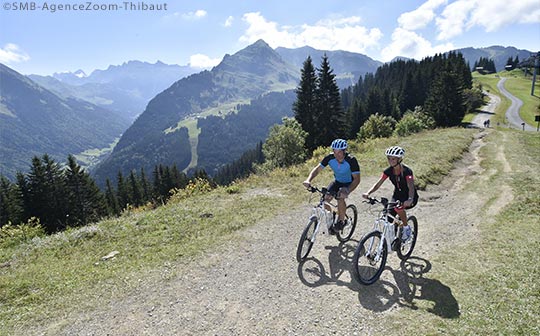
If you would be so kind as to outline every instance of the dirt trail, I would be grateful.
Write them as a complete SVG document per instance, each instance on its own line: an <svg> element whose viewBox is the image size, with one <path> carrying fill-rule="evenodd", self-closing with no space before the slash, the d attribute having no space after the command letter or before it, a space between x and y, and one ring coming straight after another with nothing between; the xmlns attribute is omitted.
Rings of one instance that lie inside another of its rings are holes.
<svg viewBox="0 0 540 336"><path fill-rule="evenodd" d="M413 307L421 300L432 301L434 308L432 314L438 314L437 306L443 302L453 308L442 317L455 317L459 315L459 305L448 286L430 277L430 270L444 265L431 264L430 260L453 241L463 241L471 238L489 195L475 193L466 188L467 184L495 173L483 171L478 153L485 144L484 137L489 130L480 131L463 159L443 182L420 193L421 200L413 212L419 218L420 232L416 248L411 259L401 267L395 254L389 255L389 263L380 280L376 284L366 287L357 284L351 277L350 266L353 253L359 238L365 233L373 218L365 204L361 203L361 192L367 190L376 179L363 179L359 188L349 199L359 207L359 228L350 242L341 244L333 237L319 237L307 261L299 264L294 260L298 240L309 213L308 204L289 210L279 217L255 225L238 233L230 243L191 262L176 266L179 276L171 280L162 280L159 274L141 280L139 289L120 301L106 302L94 311L86 313L75 312L64 320L46 325L34 334L41 335L329 335L364 335L381 333L380 314ZM377 194L389 195L389 182L385 184ZM495 202L490 203L495 210L502 204ZM453 210L441 214L451 203ZM502 150L499 154L502 162L506 162ZM507 193L501 203L509 201Z"/></svg>

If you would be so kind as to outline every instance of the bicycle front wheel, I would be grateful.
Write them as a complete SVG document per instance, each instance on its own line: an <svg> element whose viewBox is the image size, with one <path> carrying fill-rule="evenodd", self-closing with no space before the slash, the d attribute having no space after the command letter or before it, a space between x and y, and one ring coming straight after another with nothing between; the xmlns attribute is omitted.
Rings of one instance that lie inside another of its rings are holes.
<svg viewBox="0 0 540 336"><path fill-rule="evenodd" d="M296 258L298 262L305 260L310 252L313 245L315 232L317 221L314 217L308 223L304 229L297 247Z"/></svg>
<svg viewBox="0 0 540 336"><path fill-rule="evenodd" d="M365 285L370 285L377 281L382 273L386 263L388 251L387 250L387 245L380 231L372 231L361 240L355 252L352 263L353 265L353 274L357 281ZM381 245L381 239L382 241L382 248Z"/></svg>
<svg viewBox="0 0 540 336"><path fill-rule="evenodd" d="M415 246L417 238L418 232L418 225L417 220L415 216L410 216L407 221L408 224L411 229L411 234L410 238L405 241L401 241L399 246L396 251L398 256L401 260L407 260L411 255ZM402 228L400 228L398 237L401 237Z"/></svg>
<svg viewBox="0 0 540 336"><path fill-rule="evenodd" d="M345 221L346 221L345 225L342 230L337 231L336 234L337 237L340 242L345 242L349 240L352 236L356 227L357 222L358 212L356 206L352 204L347 206L346 211Z"/></svg>

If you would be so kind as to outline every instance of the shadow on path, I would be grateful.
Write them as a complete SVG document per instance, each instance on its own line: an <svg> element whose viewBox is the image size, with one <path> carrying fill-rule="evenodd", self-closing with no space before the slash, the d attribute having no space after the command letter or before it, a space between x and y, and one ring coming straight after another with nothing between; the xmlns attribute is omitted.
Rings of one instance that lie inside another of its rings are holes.
<svg viewBox="0 0 540 336"><path fill-rule="evenodd" d="M411 257L406 261L402 261L399 269L394 269L388 266L384 270L391 272L395 281L393 282L384 279L380 279L372 285L366 286L357 283L354 279L350 270L352 257L354 250L348 244L341 244L336 247L327 247L330 251L329 257L330 265L328 274L321 262L315 257L309 258L298 264L298 275L303 284L309 287L317 287L330 284L347 287L358 292L359 302L366 309L376 312L382 312L390 309L395 305L412 309L419 309L417 305L420 300L433 302L433 307L425 310L443 318L458 318L460 314L459 305L450 288L438 280L429 278L425 276L431 269L431 264L428 260L417 257ZM344 272L349 272L351 281L339 280Z"/></svg>

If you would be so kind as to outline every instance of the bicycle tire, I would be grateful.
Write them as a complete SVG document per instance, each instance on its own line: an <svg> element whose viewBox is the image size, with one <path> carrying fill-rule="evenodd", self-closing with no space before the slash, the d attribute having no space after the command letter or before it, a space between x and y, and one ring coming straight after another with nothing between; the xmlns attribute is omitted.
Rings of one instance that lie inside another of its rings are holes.
<svg viewBox="0 0 540 336"><path fill-rule="evenodd" d="M370 285L377 281L384 270L388 253L387 244L380 231L372 231L362 238L358 245L352 260L353 268L353 275L357 281L364 285ZM381 238L383 240L382 249L381 251L377 251L381 241ZM371 251L368 254L367 251ZM378 260L375 258L379 257Z"/></svg>
<svg viewBox="0 0 540 336"><path fill-rule="evenodd" d="M306 259L310 252L312 248L313 244L312 239L316 228L317 220L313 218L308 223L304 229L300 238L297 249L296 256L297 261L300 262Z"/></svg>
<svg viewBox="0 0 540 336"><path fill-rule="evenodd" d="M415 216L410 216L407 220L408 225L411 227L411 238L405 242L400 242L396 252L398 256L401 260L407 260L411 255L414 249L417 240L418 232L418 224L417 220ZM399 231L399 236L401 236L401 228Z"/></svg>
<svg viewBox="0 0 540 336"><path fill-rule="evenodd" d="M336 232L337 239L341 242L347 242L351 238L353 234L357 224L358 212L356 206L353 204L349 204L346 209L346 224L343 229Z"/></svg>

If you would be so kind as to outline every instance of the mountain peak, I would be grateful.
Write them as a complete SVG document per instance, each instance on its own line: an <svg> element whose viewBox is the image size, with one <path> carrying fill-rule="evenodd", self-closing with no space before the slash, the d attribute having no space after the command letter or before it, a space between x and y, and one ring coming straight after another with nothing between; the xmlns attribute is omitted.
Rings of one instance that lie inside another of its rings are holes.
<svg viewBox="0 0 540 336"><path fill-rule="evenodd" d="M278 69L272 70L275 64L283 64L283 60L280 55L267 44L264 40L261 39L232 55L225 55L221 63L214 68L216 71L226 71L230 72L237 71L249 71L262 75Z"/></svg>
<svg viewBox="0 0 540 336"><path fill-rule="evenodd" d="M72 74L79 78L83 78L88 76L87 75L83 70L80 69L75 72Z"/></svg>
<svg viewBox="0 0 540 336"><path fill-rule="evenodd" d="M78 70L74 72L72 72L66 71L68 72L62 72L58 73L56 72L51 76L54 78L62 82L71 83L76 82L79 80L87 77L86 73L81 69Z"/></svg>

